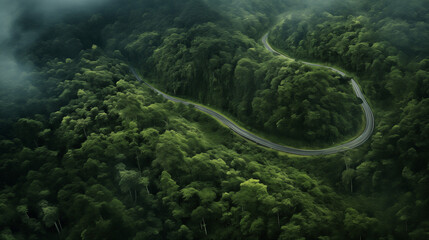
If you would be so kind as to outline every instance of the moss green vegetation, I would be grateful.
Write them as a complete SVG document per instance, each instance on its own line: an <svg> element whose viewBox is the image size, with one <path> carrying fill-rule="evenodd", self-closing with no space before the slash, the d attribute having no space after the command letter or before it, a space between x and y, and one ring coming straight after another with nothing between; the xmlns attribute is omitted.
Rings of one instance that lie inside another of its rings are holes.
<svg viewBox="0 0 429 240"><path fill-rule="evenodd" d="M147 59L156 62L155 69L156 79L163 89L172 94L194 99L199 102L211 105L229 112L243 123L257 129L274 134L308 142L327 141L331 142L354 132L360 122L360 110L349 86L337 76L326 70L320 69L315 69L293 62L286 62L280 59L275 59L260 46L259 42L234 33L229 33L211 23L196 27L185 32L168 34L160 47L154 50L153 56ZM179 41L183 48L176 48Z"/></svg>
<svg viewBox="0 0 429 240"><path fill-rule="evenodd" d="M304 149L315 149L325 147L330 147L344 143L356 137L357 134L352 134L344 136L344 140L339 142L334 140L331 142L327 141L314 143L303 140L299 140L288 137L283 135L273 134L269 132L265 132L261 129L252 127L249 125L238 120L236 116L217 108L210 107L191 100L180 97L174 96L175 98L192 103L192 104L199 105L217 112L221 114L225 117L230 121L249 132L256 135L273 142L288 146L298 147ZM365 125L365 120L363 114L361 116L361 123L358 127L356 133L360 133L363 132ZM152 80L152 85L157 88L162 87ZM223 125L220 121L218 122Z"/></svg>
<svg viewBox="0 0 429 240"><path fill-rule="evenodd" d="M54 78L63 73L73 75L74 79L58 83L58 95L54 100L66 102L59 110L37 120L22 118L15 124L17 139L1 141L2 156L1 179L4 186L1 195L2 224L3 236L9 235L19 239L44 238L56 238L55 232L66 239L112 239L123 238L146 239L181 239L204 238L206 234L211 238L271 238L289 234L290 229L298 229L304 221L307 225L304 231L313 232L309 237L316 237L329 231L342 221L331 216L343 214L335 205L341 204L332 189L294 168L281 169L269 163L280 158L273 152L263 150L238 137L209 117L191 107L166 101L147 90L128 73L128 67L119 61L104 56L99 48L82 51L77 58L66 63L57 60L49 62L49 70L43 76Z"/></svg>
<svg viewBox="0 0 429 240"><path fill-rule="evenodd" d="M428 162L428 108L428 62L429 48L425 39L429 33L429 26L422 23L429 21L428 16L424 9L428 7L427 3L416 1L403 2L395 1L388 5L379 2L372 4L357 1L343 4L324 12L313 11L291 12L286 20L278 25L272 32L270 41L277 47L296 57L337 64L358 76L365 92L370 98L377 114L378 123L369 148L358 151L358 156L348 164L351 171L344 176L356 180L355 189L370 196L374 195L377 197L364 201L370 209L373 201L379 201L371 211L377 212L379 208L387 208L378 218L392 219L385 224L395 225L394 233L397 238L424 239L429 236L428 222L429 194L427 190ZM367 13L355 14L355 8ZM393 192L395 200L391 201Z"/></svg>
<svg viewBox="0 0 429 240"><path fill-rule="evenodd" d="M335 1L331 4L288 0L209 0L125 0L98 10L96 14L64 19L49 27L32 45L17 49L17 58L34 66L20 95L1 87L0 130L0 239L346 239L427 239L429 232L428 152L429 120L428 48L424 36L429 35L425 1L391 2ZM170 94L193 100L220 110L245 125L271 135L287 135L296 140L316 145L322 142L339 141L359 130L361 110L346 80L327 70L312 68L296 62L273 57L259 43L260 36L273 26L281 13L288 17L270 33L270 43L296 57L335 64L358 76L377 113L376 131L368 143L357 149L329 156L296 157L261 148L240 138L211 118L191 107L166 101L136 81L129 71L129 64L138 67L145 77ZM24 15L16 27L29 28L34 27Z"/></svg>

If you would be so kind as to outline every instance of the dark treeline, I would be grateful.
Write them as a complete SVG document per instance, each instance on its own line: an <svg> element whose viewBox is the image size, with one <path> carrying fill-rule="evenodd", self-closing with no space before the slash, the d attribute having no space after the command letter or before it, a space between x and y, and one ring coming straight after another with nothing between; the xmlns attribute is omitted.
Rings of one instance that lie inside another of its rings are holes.
<svg viewBox="0 0 429 240"><path fill-rule="evenodd" d="M427 44L413 32L428 33L419 1L408 3L415 13L411 15L401 13L383 0L376 4L347 2L310 8L303 3L277 0L245 0L223 1L127 0L107 5L93 14L66 18L45 30L34 44L16 51L20 61L34 64L26 95L18 97L4 90L4 95L16 98L14 102L1 101L0 164L0 239L402 239L428 239L428 199L427 80ZM357 75L377 113L377 129L369 144L359 149L327 157L295 158L262 149L236 136L212 119L190 107L165 101L136 81L129 72L128 64L138 68L147 79L169 93L189 98L225 111L248 126L276 135L287 135L289 139L320 145L342 140L356 133L361 125L362 112L347 80L326 70L309 67L300 63L275 57L264 50L259 39L278 20L276 15L293 10L269 35L275 46L293 56L337 64ZM388 35L404 33L409 44ZM31 18L22 18L18 24L31 26ZM405 23L412 27L406 32ZM371 24L379 21L386 24Z"/></svg>

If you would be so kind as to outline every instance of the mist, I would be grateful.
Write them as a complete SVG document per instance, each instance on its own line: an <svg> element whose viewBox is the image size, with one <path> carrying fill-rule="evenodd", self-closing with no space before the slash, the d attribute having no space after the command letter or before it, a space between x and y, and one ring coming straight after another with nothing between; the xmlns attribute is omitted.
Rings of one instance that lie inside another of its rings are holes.
<svg viewBox="0 0 429 240"><path fill-rule="evenodd" d="M95 11L107 5L112 0L39 0L35 1L21 0L12 1L10 0L0 0L0 27L3 31L0 31L0 100L3 104L12 99L8 96L12 91L15 97L23 94L25 86L31 83L29 78L30 73L33 69L30 63L25 63L17 59L15 55L16 51L32 44L37 38L47 27L60 21L66 17Z"/></svg>

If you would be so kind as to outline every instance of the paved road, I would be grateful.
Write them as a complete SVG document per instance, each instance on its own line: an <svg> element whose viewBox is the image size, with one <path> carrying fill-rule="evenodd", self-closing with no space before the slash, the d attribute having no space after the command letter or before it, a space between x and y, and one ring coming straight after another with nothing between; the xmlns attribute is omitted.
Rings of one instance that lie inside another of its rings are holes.
<svg viewBox="0 0 429 240"><path fill-rule="evenodd" d="M362 106L365 112L366 122L366 126L364 132L358 137L353 140L341 145L324 149L310 150L294 148L280 145L259 137L239 127L222 115L210 109L172 97L160 91L141 79L141 78L132 67L131 71L137 79L165 98L174 102L181 103L194 106L197 109L208 114L217 119L227 126L233 131L239 135L262 146L288 153L307 156L316 155L323 155L336 153L348 150L348 149L355 148L363 144L371 136L374 126L374 121L373 114L359 87L353 79L351 81L352 86L356 95L363 100ZM267 41L268 33L262 39L264 46L270 51L277 55L279 55L291 59L288 57L283 55L272 48ZM334 68L306 62L301 62L312 66L328 68L344 76L344 73Z"/></svg>

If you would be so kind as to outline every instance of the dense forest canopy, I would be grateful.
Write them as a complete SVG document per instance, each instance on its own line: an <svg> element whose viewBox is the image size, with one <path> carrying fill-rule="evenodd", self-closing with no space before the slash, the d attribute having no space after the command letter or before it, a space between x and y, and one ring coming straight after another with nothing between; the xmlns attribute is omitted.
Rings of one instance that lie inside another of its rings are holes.
<svg viewBox="0 0 429 240"><path fill-rule="evenodd" d="M429 44L429 2L416 0L405 1L227 0L126 0L60 1L44 0L28 4L0 0L1 33L0 82L0 239L418 239L429 239ZM287 60L265 50L259 39L268 32L271 45L288 56L344 69L359 82L375 113L376 127L372 138L359 148L327 156L300 157L262 148L239 137L215 120L192 107L167 101L131 76L130 65L138 70L145 80L167 93L207 105L225 114L247 128L287 144L303 147L324 147L343 142L359 134L364 124L359 100L354 94L348 79L326 69L308 66L297 60Z"/></svg>

